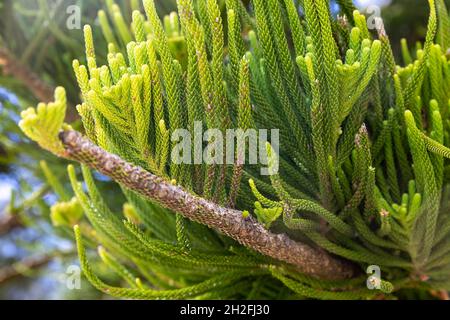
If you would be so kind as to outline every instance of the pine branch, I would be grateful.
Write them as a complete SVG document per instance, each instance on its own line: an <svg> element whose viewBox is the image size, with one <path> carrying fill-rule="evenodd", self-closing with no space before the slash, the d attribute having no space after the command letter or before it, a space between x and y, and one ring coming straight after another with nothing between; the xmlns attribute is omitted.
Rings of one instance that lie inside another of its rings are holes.
<svg viewBox="0 0 450 320"><path fill-rule="evenodd" d="M243 215L241 211L225 208L201 198L197 197L174 185L140 168L126 162L115 155L109 153L94 144L76 131L64 131L59 135L65 151L62 155L68 159L78 161L110 177L130 189L158 202L163 206L176 212L192 220L208 226L227 235L246 246L268 256L294 265L303 273L325 279L341 279L353 277L357 272L354 266L344 261L338 260L321 251L315 249L307 245L296 242L282 234L274 234L267 230L252 217Z"/></svg>

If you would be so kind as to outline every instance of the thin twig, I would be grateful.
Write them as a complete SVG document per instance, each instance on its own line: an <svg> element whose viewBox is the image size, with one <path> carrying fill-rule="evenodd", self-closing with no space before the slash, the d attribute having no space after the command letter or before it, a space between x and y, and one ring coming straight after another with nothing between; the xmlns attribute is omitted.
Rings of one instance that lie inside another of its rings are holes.
<svg viewBox="0 0 450 320"><path fill-rule="evenodd" d="M3 70L4 74L12 76L20 81L29 88L29 89L37 99L43 102L48 102L52 101L54 89L50 86L45 83L35 74L27 67L23 65L10 54L10 52L4 48L0 48L0 66L3 66Z"/></svg>
<svg viewBox="0 0 450 320"><path fill-rule="evenodd" d="M31 270L35 270L40 268L48 264L52 259L52 257L45 255L41 256L29 257L13 265L4 267L0 269L0 284L13 279L21 276L25 273Z"/></svg>
<svg viewBox="0 0 450 320"><path fill-rule="evenodd" d="M16 215L8 215L10 214L0 217L0 236L8 233L12 230L14 229L22 226L22 224L18 216Z"/></svg>
<svg viewBox="0 0 450 320"><path fill-rule="evenodd" d="M41 254L27 257L19 261L7 266L0 268L0 285L8 281L12 280L16 278L30 275L30 272L34 271L38 271L56 259L61 258L72 257L76 253L72 250L67 251L56 251L45 254Z"/></svg>
<svg viewBox="0 0 450 320"><path fill-rule="evenodd" d="M118 156L111 154L97 146L78 132L74 131L61 131L60 138L65 148L63 156L68 159L80 162L106 175L130 189L194 221L198 222L227 235L244 245L269 257L295 265L303 273L323 279L343 279L353 277L357 272L356 267L346 261L335 258L321 250L316 249L308 245L296 242L284 234L275 234L267 230L251 216L245 218L241 211L223 207L217 204L196 196L169 182L123 160Z"/></svg>
<svg viewBox="0 0 450 320"><path fill-rule="evenodd" d="M38 101L46 103L51 102L54 98L54 94L55 88L51 86L41 79L37 74L33 72L25 65L24 65L18 60L5 48L0 48L0 66L2 66L4 75L11 76L20 81L34 96ZM71 123L79 119L78 113L74 112L75 108L71 106L68 107L65 120L67 123Z"/></svg>
<svg viewBox="0 0 450 320"><path fill-rule="evenodd" d="M441 291L431 291L431 295L441 300L448 301L450 300L449 292L448 292L444 290L439 290Z"/></svg>

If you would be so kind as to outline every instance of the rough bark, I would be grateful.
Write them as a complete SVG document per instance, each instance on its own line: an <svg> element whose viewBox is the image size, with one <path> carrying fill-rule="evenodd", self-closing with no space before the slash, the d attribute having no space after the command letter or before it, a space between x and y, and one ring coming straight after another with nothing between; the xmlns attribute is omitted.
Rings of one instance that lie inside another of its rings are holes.
<svg viewBox="0 0 450 320"><path fill-rule="evenodd" d="M323 279L342 279L349 278L355 275L356 269L352 264L334 257L321 250L294 241L284 234L275 234L267 230L251 216L245 218L241 211L223 207L187 192L183 188L173 185L169 182L123 160L119 157L109 153L94 144L78 132L74 131L63 131L59 136L65 148L64 157L80 162L108 176L117 182L138 193L182 215L187 218L205 225L231 237L243 245L275 259L286 262L295 266L303 273Z"/></svg>

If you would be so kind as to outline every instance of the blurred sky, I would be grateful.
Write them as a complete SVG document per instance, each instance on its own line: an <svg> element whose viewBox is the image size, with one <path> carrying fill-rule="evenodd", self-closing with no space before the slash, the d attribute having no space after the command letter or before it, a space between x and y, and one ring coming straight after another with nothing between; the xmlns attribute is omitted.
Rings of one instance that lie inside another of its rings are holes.
<svg viewBox="0 0 450 320"><path fill-rule="evenodd" d="M361 9L364 9L371 5L376 5L382 7L389 5L392 1L390 0L355 0L354 2L357 7Z"/></svg>

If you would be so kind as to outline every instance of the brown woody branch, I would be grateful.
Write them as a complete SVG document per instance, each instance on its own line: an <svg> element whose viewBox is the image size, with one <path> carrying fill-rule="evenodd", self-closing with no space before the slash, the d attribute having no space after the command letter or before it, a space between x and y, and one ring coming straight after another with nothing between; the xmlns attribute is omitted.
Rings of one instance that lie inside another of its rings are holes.
<svg viewBox="0 0 450 320"><path fill-rule="evenodd" d="M246 246L265 255L296 266L300 272L323 279L343 279L350 278L356 274L356 268L350 263L331 256L325 252L314 248L308 245L296 242L284 234L275 234L267 230L251 216L245 218L241 211L223 207L188 192L178 186L173 185L165 180L150 173L139 167L126 162L116 155L111 154L97 146L78 132L74 131L63 131L59 136L65 148L64 157L68 159L80 162L106 175L130 189L178 213L191 220L205 225L227 235Z"/></svg>
<svg viewBox="0 0 450 320"><path fill-rule="evenodd" d="M9 233L10 231L14 229L22 226L20 219L17 215L11 215L7 214L1 217L0 218L0 236Z"/></svg>
<svg viewBox="0 0 450 320"><path fill-rule="evenodd" d="M24 65L19 61L5 48L0 48L0 66L2 67L4 75L11 76L20 81L34 96L37 100L46 103L51 102L54 98L54 94L55 88L49 85L40 78L37 74L32 71L25 65ZM74 112L75 108L69 107L66 115L65 122L71 123L78 119L78 114Z"/></svg>
<svg viewBox="0 0 450 320"><path fill-rule="evenodd" d="M46 265L53 259L49 256L45 255L43 256L33 257L29 257L13 265L4 267L0 269L0 284L18 277L22 276L26 272L30 270L35 270L40 268Z"/></svg>
<svg viewBox="0 0 450 320"><path fill-rule="evenodd" d="M53 88L45 83L34 73L27 67L23 65L11 55L11 53L5 48L0 48L0 66L3 66L3 71L5 75L12 76L23 83L33 94L37 99L43 102L48 102L52 101L53 97L54 88Z"/></svg>

